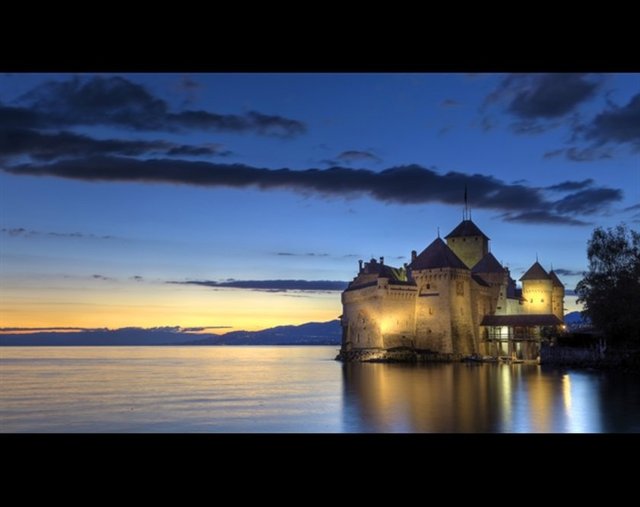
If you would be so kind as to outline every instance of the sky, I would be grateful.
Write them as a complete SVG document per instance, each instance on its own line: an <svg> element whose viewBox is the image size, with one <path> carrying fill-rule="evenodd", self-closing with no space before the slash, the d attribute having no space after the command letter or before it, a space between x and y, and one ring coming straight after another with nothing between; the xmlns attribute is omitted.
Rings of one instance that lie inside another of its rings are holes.
<svg viewBox="0 0 640 507"><path fill-rule="evenodd" d="M491 239L491 250L517 280L537 258L546 269L554 269L570 291L587 268L586 245L594 227L611 227L623 221L636 230L640 221L640 74L418 74L317 73L155 74L0 74L0 328L97 328L181 326L223 330L255 330L279 325L332 320L341 314L340 290L356 275L359 259L384 256L387 264L399 266L461 222L465 184L473 220ZM567 312L577 309L574 296L566 297Z"/></svg>

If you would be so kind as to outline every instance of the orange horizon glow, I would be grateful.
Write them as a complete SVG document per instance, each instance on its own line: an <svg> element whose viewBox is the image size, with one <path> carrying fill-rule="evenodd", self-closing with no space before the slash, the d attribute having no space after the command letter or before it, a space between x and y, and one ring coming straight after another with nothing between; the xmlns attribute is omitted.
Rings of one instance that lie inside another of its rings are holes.
<svg viewBox="0 0 640 507"><path fill-rule="evenodd" d="M274 293L237 289L212 290L202 287L180 286L161 284L131 284L113 283L95 287L52 286L36 288L17 285L3 287L0 303L0 328L57 328L68 327L92 329L97 328L115 329L129 327L149 328L178 326L184 328L198 327L209 328L206 332L220 334L236 330L255 331L283 325L297 325L309 322L324 322L336 319L341 313L340 293L319 293L309 294L290 292Z"/></svg>
<svg viewBox="0 0 640 507"><path fill-rule="evenodd" d="M222 334L236 330L256 331L284 325L298 325L310 322L325 322L336 319L343 311L339 292L269 292L230 288L211 289L204 287L158 283L112 282L94 282L49 279L45 281L13 282L5 283L0 294L0 328L67 328L100 329L176 327L187 328L209 328L204 333ZM576 296L566 296L565 303L567 313L581 308L575 303ZM18 332L0 330L0 334Z"/></svg>

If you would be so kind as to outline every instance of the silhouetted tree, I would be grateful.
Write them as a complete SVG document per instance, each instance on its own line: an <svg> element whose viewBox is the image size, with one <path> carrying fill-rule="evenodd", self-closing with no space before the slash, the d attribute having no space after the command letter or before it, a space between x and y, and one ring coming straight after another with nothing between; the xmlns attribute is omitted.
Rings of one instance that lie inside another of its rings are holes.
<svg viewBox="0 0 640 507"><path fill-rule="evenodd" d="M601 354L606 350L607 342L619 345L628 344L640 345L640 233L629 229L624 223L613 228L604 229L600 227L595 229L588 243L587 253L589 262L589 270L575 288L579 302L584 303L583 315L589 318L596 329L602 331Z"/></svg>

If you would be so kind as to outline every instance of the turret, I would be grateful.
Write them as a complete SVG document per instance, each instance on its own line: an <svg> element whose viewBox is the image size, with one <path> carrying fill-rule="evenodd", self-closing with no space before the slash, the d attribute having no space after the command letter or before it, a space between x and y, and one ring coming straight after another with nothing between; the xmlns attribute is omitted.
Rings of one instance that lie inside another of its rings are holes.
<svg viewBox="0 0 640 507"><path fill-rule="evenodd" d="M552 281L552 313L558 317L559 319L564 321L564 300L565 290L564 286L555 272L556 271L550 270L549 275Z"/></svg>
<svg viewBox="0 0 640 507"><path fill-rule="evenodd" d="M552 314L552 294L553 282L551 277L537 260L525 273L520 279L522 282L522 296L525 301L525 309L526 313L535 314Z"/></svg>
<svg viewBox="0 0 640 507"><path fill-rule="evenodd" d="M478 263L489 251L488 245L489 239L477 226L471 219L465 219L446 236L447 245L465 264L470 269Z"/></svg>

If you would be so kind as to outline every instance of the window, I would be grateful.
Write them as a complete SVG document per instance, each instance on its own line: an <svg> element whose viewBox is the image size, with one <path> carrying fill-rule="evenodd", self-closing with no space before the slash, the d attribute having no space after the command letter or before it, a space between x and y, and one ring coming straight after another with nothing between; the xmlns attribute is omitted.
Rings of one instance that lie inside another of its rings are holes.
<svg viewBox="0 0 640 507"><path fill-rule="evenodd" d="M544 299L541 299L541 303L544 303Z"/></svg>
<svg viewBox="0 0 640 507"><path fill-rule="evenodd" d="M431 288L429 282L426 286L427 289L430 289Z"/></svg>
<svg viewBox="0 0 640 507"><path fill-rule="evenodd" d="M456 291L458 295L464 295L464 282L460 281L459 281L457 282L456 283Z"/></svg>

